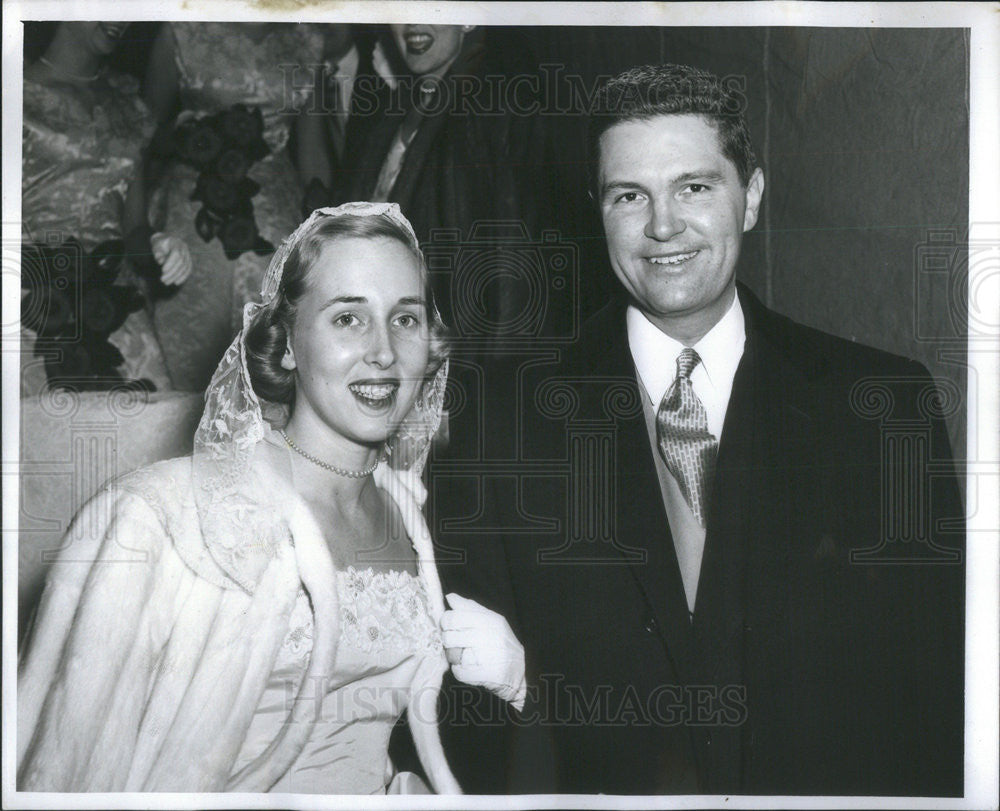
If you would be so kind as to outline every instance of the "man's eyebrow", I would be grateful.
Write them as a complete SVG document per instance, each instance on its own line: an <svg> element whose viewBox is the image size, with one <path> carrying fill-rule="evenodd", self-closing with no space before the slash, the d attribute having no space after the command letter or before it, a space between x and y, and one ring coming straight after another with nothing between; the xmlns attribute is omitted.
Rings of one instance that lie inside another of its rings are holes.
<svg viewBox="0 0 1000 811"><path fill-rule="evenodd" d="M693 181L705 181L717 183L722 182L725 178L723 174L714 169L712 170L699 170L686 172L674 178L674 183L685 183Z"/></svg>
<svg viewBox="0 0 1000 811"><path fill-rule="evenodd" d="M625 190L644 190L642 184L635 181L612 181L602 185L600 193L605 194L612 191Z"/></svg>
<svg viewBox="0 0 1000 811"><path fill-rule="evenodd" d="M719 183L725 181L725 176L716 169L705 169L685 172L671 179L671 185L701 181L711 183ZM613 180L603 185L601 191L602 195L611 192L636 190L645 191L643 184L637 181Z"/></svg>
<svg viewBox="0 0 1000 811"><path fill-rule="evenodd" d="M402 306L412 305L425 306L425 301L423 297L417 296L409 296L400 298L396 305L404 305Z"/></svg>

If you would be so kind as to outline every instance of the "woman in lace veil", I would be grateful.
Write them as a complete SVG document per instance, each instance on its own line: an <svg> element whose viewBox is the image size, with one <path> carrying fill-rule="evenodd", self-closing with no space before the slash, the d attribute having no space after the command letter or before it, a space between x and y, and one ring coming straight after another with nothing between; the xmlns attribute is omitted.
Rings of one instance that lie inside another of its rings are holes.
<svg viewBox="0 0 1000 811"><path fill-rule="evenodd" d="M437 696L449 660L458 679L485 686L518 707L524 701L523 652L502 617L452 594L446 611L422 508L425 493L419 476L441 417L447 366L443 326L431 299L426 267L411 228L395 204L351 203L314 212L276 252L261 287L262 304L246 304L242 329L220 362L210 385L192 456L163 462L128 475L105 489L81 510L52 569L18 673L18 789L52 791L264 791L361 794L415 791L460 792L443 754L437 728ZM404 710L429 787L417 775L396 772L388 756L388 735Z"/></svg>

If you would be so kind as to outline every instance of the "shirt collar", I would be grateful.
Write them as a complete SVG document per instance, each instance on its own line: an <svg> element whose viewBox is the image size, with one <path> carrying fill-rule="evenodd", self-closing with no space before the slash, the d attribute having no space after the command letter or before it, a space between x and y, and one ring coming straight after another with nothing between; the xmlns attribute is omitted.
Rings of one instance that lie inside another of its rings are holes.
<svg viewBox="0 0 1000 811"><path fill-rule="evenodd" d="M675 360L684 348L683 344L660 330L635 305L629 305L626 314L628 342L638 375L652 403L658 404L676 376ZM729 389L742 356L745 339L745 319L738 297L734 290L732 303L721 319L693 347L702 360L694 375L702 368L708 384L717 389Z"/></svg>
<svg viewBox="0 0 1000 811"><path fill-rule="evenodd" d="M356 46L352 45L348 52L337 62L337 66L336 75L353 78L357 72L359 63L359 54Z"/></svg>

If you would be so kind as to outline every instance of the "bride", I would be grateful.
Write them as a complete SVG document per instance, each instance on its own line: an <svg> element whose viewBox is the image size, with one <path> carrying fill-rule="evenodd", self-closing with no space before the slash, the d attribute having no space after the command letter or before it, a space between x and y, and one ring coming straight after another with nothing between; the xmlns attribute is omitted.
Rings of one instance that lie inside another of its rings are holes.
<svg viewBox="0 0 1000 811"><path fill-rule="evenodd" d="M428 530L420 511L425 494L419 475L439 424L447 372L444 328L431 299L427 270L413 232L395 204L351 203L314 212L277 251L262 282L262 305L246 304L243 328L225 354L210 384L192 456L165 461L130 474L91 499L77 518L55 563L20 665L18 688L18 789L47 791L268 791L360 794L428 790L416 774L396 774L388 756L389 733L404 710L426 775L436 792L461 791L444 758L436 723L437 696L449 660L458 679L487 687L519 707L524 699L523 652L503 618L468 600L448 595L454 609L446 612Z"/></svg>

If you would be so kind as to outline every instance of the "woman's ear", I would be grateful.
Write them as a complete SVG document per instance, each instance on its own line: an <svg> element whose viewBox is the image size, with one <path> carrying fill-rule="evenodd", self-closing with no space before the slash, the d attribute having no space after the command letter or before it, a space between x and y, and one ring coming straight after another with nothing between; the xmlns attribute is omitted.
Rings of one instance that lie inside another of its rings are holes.
<svg viewBox="0 0 1000 811"><path fill-rule="evenodd" d="M288 371L292 371L296 369L296 363L294 357L294 353L291 344L290 335L286 340L286 347L285 352L280 362L280 367Z"/></svg>

